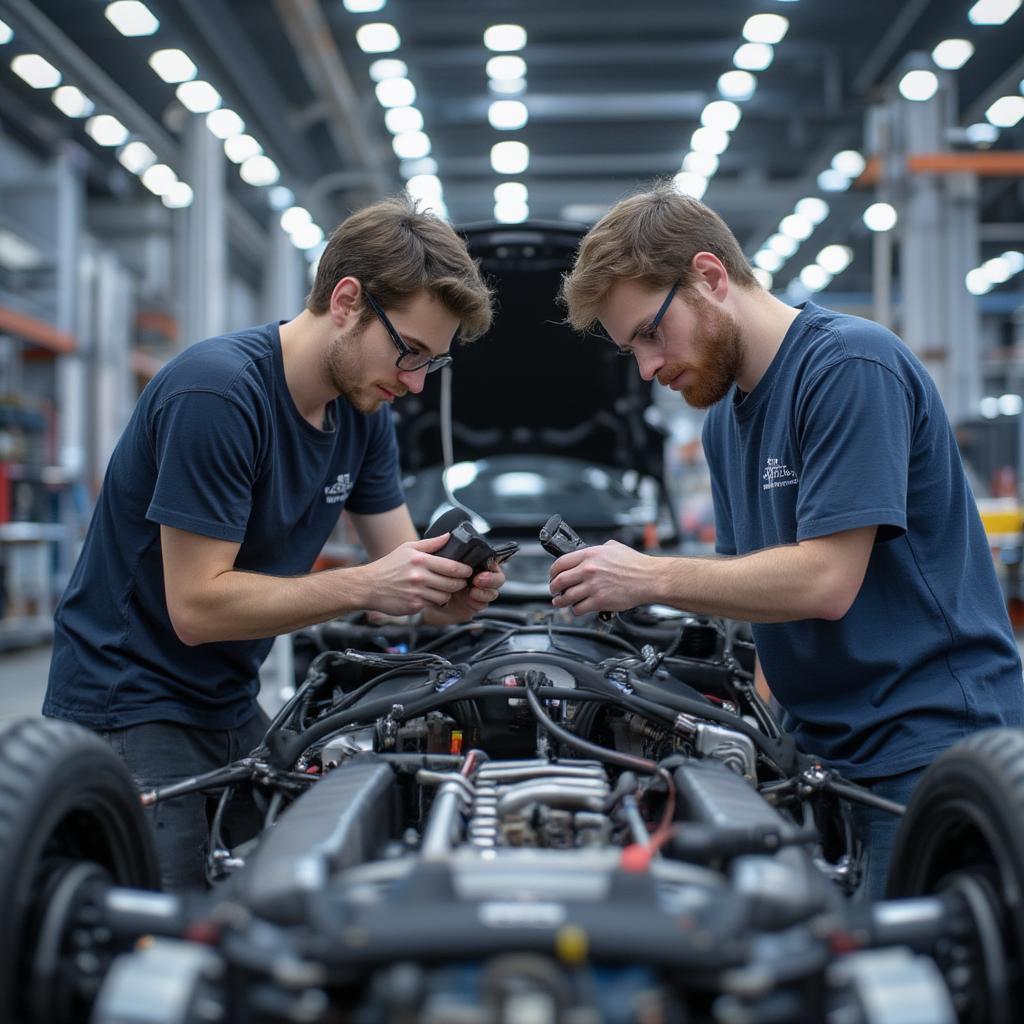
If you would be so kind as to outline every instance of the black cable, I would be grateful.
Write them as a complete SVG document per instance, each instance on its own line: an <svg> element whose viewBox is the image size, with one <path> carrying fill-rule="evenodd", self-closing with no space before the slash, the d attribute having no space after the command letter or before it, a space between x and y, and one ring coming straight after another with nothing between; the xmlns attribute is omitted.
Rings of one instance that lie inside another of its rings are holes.
<svg viewBox="0 0 1024 1024"><path fill-rule="evenodd" d="M658 765L653 761L609 749L585 740L560 726L547 716L538 698L531 687L527 685L525 692L530 708L541 727L558 741L602 762L614 764L646 774L658 773Z"/></svg>

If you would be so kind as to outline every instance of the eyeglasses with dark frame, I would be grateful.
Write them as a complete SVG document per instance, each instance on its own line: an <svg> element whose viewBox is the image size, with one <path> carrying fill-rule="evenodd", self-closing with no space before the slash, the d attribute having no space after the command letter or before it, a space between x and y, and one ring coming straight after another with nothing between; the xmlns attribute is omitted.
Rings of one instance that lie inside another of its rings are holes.
<svg viewBox="0 0 1024 1024"><path fill-rule="evenodd" d="M646 340L652 339L667 311L681 283L681 279L677 279L672 285L660 307L650 323L637 332L638 336ZM618 353L623 356L633 356L633 346L626 345L617 347Z"/></svg>
<svg viewBox="0 0 1024 1024"><path fill-rule="evenodd" d="M437 356L424 355L407 345L380 305L364 287L363 294L370 308L382 323L399 353L395 363L396 367L407 372L415 372L425 367L428 374L452 363L452 357L449 353Z"/></svg>

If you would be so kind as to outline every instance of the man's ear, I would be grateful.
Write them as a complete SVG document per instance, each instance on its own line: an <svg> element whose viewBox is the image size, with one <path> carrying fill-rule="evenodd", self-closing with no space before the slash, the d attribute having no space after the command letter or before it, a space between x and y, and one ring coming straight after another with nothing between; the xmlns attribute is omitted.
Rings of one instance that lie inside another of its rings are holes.
<svg viewBox="0 0 1024 1024"><path fill-rule="evenodd" d="M691 264L695 275L694 285L709 297L713 297L720 302L728 295L730 283L727 270L719 258L710 252L703 251L696 253Z"/></svg>
<svg viewBox="0 0 1024 1024"><path fill-rule="evenodd" d="M342 327L346 325L362 295L362 288L360 282L355 277L347 276L339 280L332 291L330 302L330 314L333 321L337 326Z"/></svg>

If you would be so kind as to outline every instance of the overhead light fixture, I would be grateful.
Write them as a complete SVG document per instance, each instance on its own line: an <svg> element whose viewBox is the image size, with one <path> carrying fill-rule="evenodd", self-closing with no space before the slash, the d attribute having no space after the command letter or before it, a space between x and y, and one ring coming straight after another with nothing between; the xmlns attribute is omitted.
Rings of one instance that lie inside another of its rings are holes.
<svg viewBox="0 0 1024 1024"><path fill-rule="evenodd" d="M765 291L771 291L773 287L774 281L772 274L764 268L756 267L753 271L754 277Z"/></svg>
<svg viewBox="0 0 1024 1024"><path fill-rule="evenodd" d="M157 162L157 157L153 150L143 142L137 140L128 143L119 151L117 159L126 169L135 174L140 175L146 170Z"/></svg>
<svg viewBox="0 0 1024 1024"><path fill-rule="evenodd" d="M443 193L442 183L436 174L421 174L410 177L406 183L406 188L410 195L416 199L428 203L436 203L441 201Z"/></svg>
<svg viewBox="0 0 1024 1024"><path fill-rule="evenodd" d="M819 225L828 217L830 210L828 203L818 197L805 197L798 201L794 208L794 212L805 217L814 225Z"/></svg>
<svg viewBox="0 0 1024 1024"><path fill-rule="evenodd" d="M846 269L852 261L853 253L852 249L843 245L833 244L824 247L817 255L816 260L817 264L834 276Z"/></svg>
<svg viewBox="0 0 1024 1024"><path fill-rule="evenodd" d="M718 169L720 161L718 155L708 152L688 152L684 158L682 164L683 170L699 174L706 178L712 177Z"/></svg>
<svg viewBox="0 0 1024 1024"><path fill-rule="evenodd" d="M989 145L997 141L999 136L999 129L992 124L987 122L979 122L967 126L964 130L964 134L967 141L973 145Z"/></svg>
<svg viewBox="0 0 1024 1024"><path fill-rule="evenodd" d="M691 134L690 147L693 151L701 153L710 153L717 156L726 150L729 144L729 136L727 132L717 128L703 127L697 129Z"/></svg>
<svg viewBox="0 0 1024 1024"><path fill-rule="evenodd" d="M981 266L981 268L988 278L995 284L1000 284L1006 282L1013 274L1010 262L1001 257L994 257L984 262Z"/></svg>
<svg viewBox="0 0 1024 1024"><path fill-rule="evenodd" d="M767 248L779 255L784 260L789 258L795 253L799 246L799 242L794 238L780 233L776 233L769 238L766 244Z"/></svg>
<svg viewBox="0 0 1024 1024"><path fill-rule="evenodd" d="M968 272L965 278L965 284L968 291L972 294L978 296L988 293L992 289L993 284L981 268L975 268Z"/></svg>
<svg viewBox="0 0 1024 1024"><path fill-rule="evenodd" d="M127 141L129 133L126 127L116 118L111 115L102 114L91 117L85 124L85 132L100 146L118 146Z"/></svg>
<svg viewBox="0 0 1024 1024"><path fill-rule="evenodd" d="M427 134L421 131L409 131L395 136L392 140L392 147L396 155L401 159L418 159L429 155L431 148L431 141Z"/></svg>
<svg viewBox="0 0 1024 1024"><path fill-rule="evenodd" d="M290 239L295 247L303 250L310 250L319 245L324 240L324 232L318 225L310 221L299 226L295 231L290 233Z"/></svg>
<svg viewBox="0 0 1024 1024"><path fill-rule="evenodd" d="M276 164L267 156L260 154L250 157L242 162L239 172L243 181L255 187L260 187L274 184L279 179L280 173ZM238 136L235 138L242 138L245 136Z"/></svg>
<svg viewBox="0 0 1024 1024"><path fill-rule="evenodd" d="M700 119L703 126L728 132L732 132L737 126L741 118L741 110L734 102L727 100L717 100L709 103L704 107Z"/></svg>
<svg viewBox="0 0 1024 1024"><path fill-rule="evenodd" d="M496 203L494 206L494 216L496 220L502 223L521 223L528 219L529 215L529 207L527 203Z"/></svg>
<svg viewBox="0 0 1024 1024"><path fill-rule="evenodd" d="M864 171L866 164L863 156L855 150L844 150L835 154L831 163L832 168L850 179L856 178Z"/></svg>
<svg viewBox="0 0 1024 1024"><path fill-rule="evenodd" d="M252 135L244 134L228 138L224 142L224 151L228 158L236 164L240 164L254 156L262 154L263 150L261 145Z"/></svg>
<svg viewBox="0 0 1024 1024"><path fill-rule="evenodd" d="M784 261L781 256L772 250L767 248L763 248L757 252L753 258L753 262L757 267L761 268L770 273L774 273L782 267Z"/></svg>
<svg viewBox="0 0 1024 1024"><path fill-rule="evenodd" d="M511 80L524 78L527 72L527 63L522 57L512 54L505 54L489 58L485 66L486 73L490 79L505 80Z"/></svg>
<svg viewBox="0 0 1024 1024"><path fill-rule="evenodd" d="M281 215L279 221L281 227L286 233L291 234L304 225L312 222L312 217L308 210L303 207L297 206L293 206L283 211Z"/></svg>
<svg viewBox="0 0 1024 1024"><path fill-rule="evenodd" d="M157 196L162 196L167 193L178 180L177 175L171 167L165 164L157 163L146 169L141 176L141 181L146 188Z"/></svg>
<svg viewBox="0 0 1024 1024"><path fill-rule="evenodd" d="M932 58L937 66L946 70L958 70L970 59L974 52L974 45L968 40L960 38L951 38L941 41L932 51Z"/></svg>
<svg viewBox="0 0 1024 1024"><path fill-rule="evenodd" d="M516 100L499 100L491 103L488 109L488 121L493 128L500 130L516 130L525 126L528 120L528 110L525 104Z"/></svg>
<svg viewBox="0 0 1024 1024"><path fill-rule="evenodd" d="M390 134L397 135L408 132L417 132L422 130L424 121L421 113L416 107L408 106L388 108L385 112L385 125Z"/></svg>
<svg viewBox="0 0 1024 1024"><path fill-rule="evenodd" d="M79 88L72 86L61 86L54 91L51 98L55 106L67 116L73 118L80 118L89 116L95 108L94 103Z"/></svg>
<svg viewBox="0 0 1024 1024"><path fill-rule="evenodd" d="M998 399L993 396L986 396L979 401L979 411L984 418L993 419L998 416Z"/></svg>
<svg viewBox="0 0 1024 1024"><path fill-rule="evenodd" d="M747 42L739 46L733 56L733 63L736 68L748 71L762 71L768 68L773 61L774 51L771 44L760 42Z"/></svg>
<svg viewBox="0 0 1024 1024"><path fill-rule="evenodd" d="M674 176L673 182L677 190L683 195L699 200L704 196L708 185L708 179L692 171L682 171Z"/></svg>
<svg viewBox="0 0 1024 1024"><path fill-rule="evenodd" d="M985 115L989 122L999 128L1009 128L1015 126L1024 116L1024 96L1004 96L996 100L986 111Z"/></svg>
<svg viewBox="0 0 1024 1024"><path fill-rule="evenodd" d="M406 78L384 79L375 86L375 93L379 103L385 108L405 106L412 106L416 99L416 90L412 82Z"/></svg>
<svg viewBox="0 0 1024 1024"><path fill-rule="evenodd" d="M968 10L968 19L972 24L981 25L1002 25L1020 8L1021 0L979 0Z"/></svg>
<svg viewBox="0 0 1024 1024"><path fill-rule="evenodd" d="M786 34L789 24L788 19L781 15L764 13L755 15L748 18L743 27L742 34L747 41L757 43L776 44L782 40Z"/></svg>
<svg viewBox="0 0 1024 1024"><path fill-rule="evenodd" d="M117 0L106 7L104 14L108 21L123 35L129 37L135 37L152 35L159 28L160 22L145 5L137 0Z"/></svg>
<svg viewBox="0 0 1024 1024"><path fill-rule="evenodd" d="M372 80L378 82L393 78L405 78L408 74L408 68L404 61L394 58L382 58L374 61L370 64L369 73Z"/></svg>
<svg viewBox="0 0 1024 1024"><path fill-rule="evenodd" d="M222 99L218 91L208 82L201 80L193 80L179 84L176 90L176 95L181 103L192 113L207 113L220 106Z"/></svg>
<svg viewBox="0 0 1024 1024"><path fill-rule="evenodd" d="M245 129L245 122L237 113L229 108L219 108L207 114L206 123L209 130L219 139L223 140L243 133Z"/></svg>
<svg viewBox="0 0 1024 1024"><path fill-rule="evenodd" d="M370 13L375 13L383 9L387 0L343 0L343 5L348 12L357 14Z"/></svg>
<svg viewBox="0 0 1024 1024"><path fill-rule="evenodd" d="M491 149L491 161L492 167L497 173L506 174L519 174L526 170L529 164L530 153L528 145L517 141L506 141L495 144Z"/></svg>
<svg viewBox="0 0 1024 1024"><path fill-rule="evenodd" d="M802 284L814 293L825 288L831 282L832 276L824 268L817 264L811 264L806 266L800 271L799 278Z"/></svg>
<svg viewBox="0 0 1024 1024"><path fill-rule="evenodd" d="M0 46L10 42L14 38L14 33L10 26L4 21L0 20Z"/></svg>
<svg viewBox="0 0 1024 1024"><path fill-rule="evenodd" d="M814 232L814 225L807 217L800 214L794 213L783 218L779 225L780 233L797 241L806 240Z"/></svg>
<svg viewBox="0 0 1024 1024"><path fill-rule="evenodd" d="M496 24L487 28L483 35L484 44L490 51L515 51L523 49L527 41L527 34L525 29L521 26L513 24Z"/></svg>
<svg viewBox="0 0 1024 1024"><path fill-rule="evenodd" d="M160 198L165 207L172 209L188 208L192 203L195 196L192 189L186 182L178 180Z"/></svg>
<svg viewBox="0 0 1024 1024"><path fill-rule="evenodd" d="M507 96L516 96L522 94L526 88L526 78L503 79L491 78L488 83L490 91L496 94Z"/></svg>
<svg viewBox="0 0 1024 1024"><path fill-rule="evenodd" d="M40 89L57 87L60 83L62 78L61 72L52 64L39 54L32 53L18 55L12 59L10 66L13 72L32 88Z"/></svg>
<svg viewBox="0 0 1024 1024"><path fill-rule="evenodd" d="M897 213L893 205L883 202L878 202L868 206L863 215L863 220L866 226L873 232L882 232L887 231L894 227L897 222Z"/></svg>
<svg viewBox="0 0 1024 1024"><path fill-rule="evenodd" d="M400 36L394 26L388 23L379 22L365 24L356 29L356 41L361 50L366 53L381 53L395 51L400 45Z"/></svg>
<svg viewBox="0 0 1024 1024"><path fill-rule="evenodd" d="M934 72L926 69L914 69L905 73L899 81L898 88L901 95L907 100L917 102L923 102L932 98L938 90L938 79Z"/></svg>
<svg viewBox="0 0 1024 1024"><path fill-rule="evenodd" d="M197 66L183 50L174 48L157 50L149 56L148 62L153 71L165 82L169 84L176 84L188 81L194 78L197 73Z"/></svg>
<svg viewBox="0 0 1024 1024"><path fill-rule="evenodd" d="M1001 253L1001 257L1011 267L1011 273L1016 274L1024 271L1024 253L1018 251L1012 250Z"/></svg>
<svg viewBox="0 0 1024 1024"><path fill-rule="evenodd" d="M718 91L726 98L738 101L743 101L752 97L756 89L756 79L749 71L741 70L733 70L723 73L717 80Z"/></svg>
<svg viewBox="0 0 1024 1024"><path fill-rule="evenodd" d="M829 192L838 192L847 190L850 185L850 178L841 172L831 167L818 174L817 178L817 185L822 191Z"/></svg>
<svg viewBox="0 0 1024 1024"><path fill-rule="evenodd" d="M37 247L17 233L8 229L0 227L0 265L16 271L34 270L42 265L44 261L43 254Z"/></svg>
<svg viewBox="0 0 1024 1024"><path fill-rule="evenodd" d="M497 184L493 191L494 202L511 204L518 203L524 204L528 202L528 188L523 182L508 181Z"/></svg>

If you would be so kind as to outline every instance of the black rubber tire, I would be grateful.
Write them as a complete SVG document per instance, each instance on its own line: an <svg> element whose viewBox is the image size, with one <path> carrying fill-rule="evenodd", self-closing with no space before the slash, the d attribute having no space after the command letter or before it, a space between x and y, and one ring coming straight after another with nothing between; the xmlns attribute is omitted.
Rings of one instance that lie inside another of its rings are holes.
<svg viewBox="0 0 1024 1024"><path fill-rule="evenodd" d="M948 886L959 876L980 880L1000 906L1006 952L1015 976L1014 995L1021 998L1021 972L1024 968L1024 730L1001 728L974 734L942 754L924 774L909 803L897 835L889 872L887 896L896 898L935 894Z"/></svg>
<svg viewBox="0 0 1024 1024"><path fill-rule="evenodd" d="M79 725L48 719L26 719L0 723L0 967L0 1019L7 1024L22 1024L25 993L18 990L29 976L33 930L43 909L41 895L53 873L75 862L98 864L116 885L158 890L159 872L154 841L134 783L125 765L99 737Z"/></svg>

